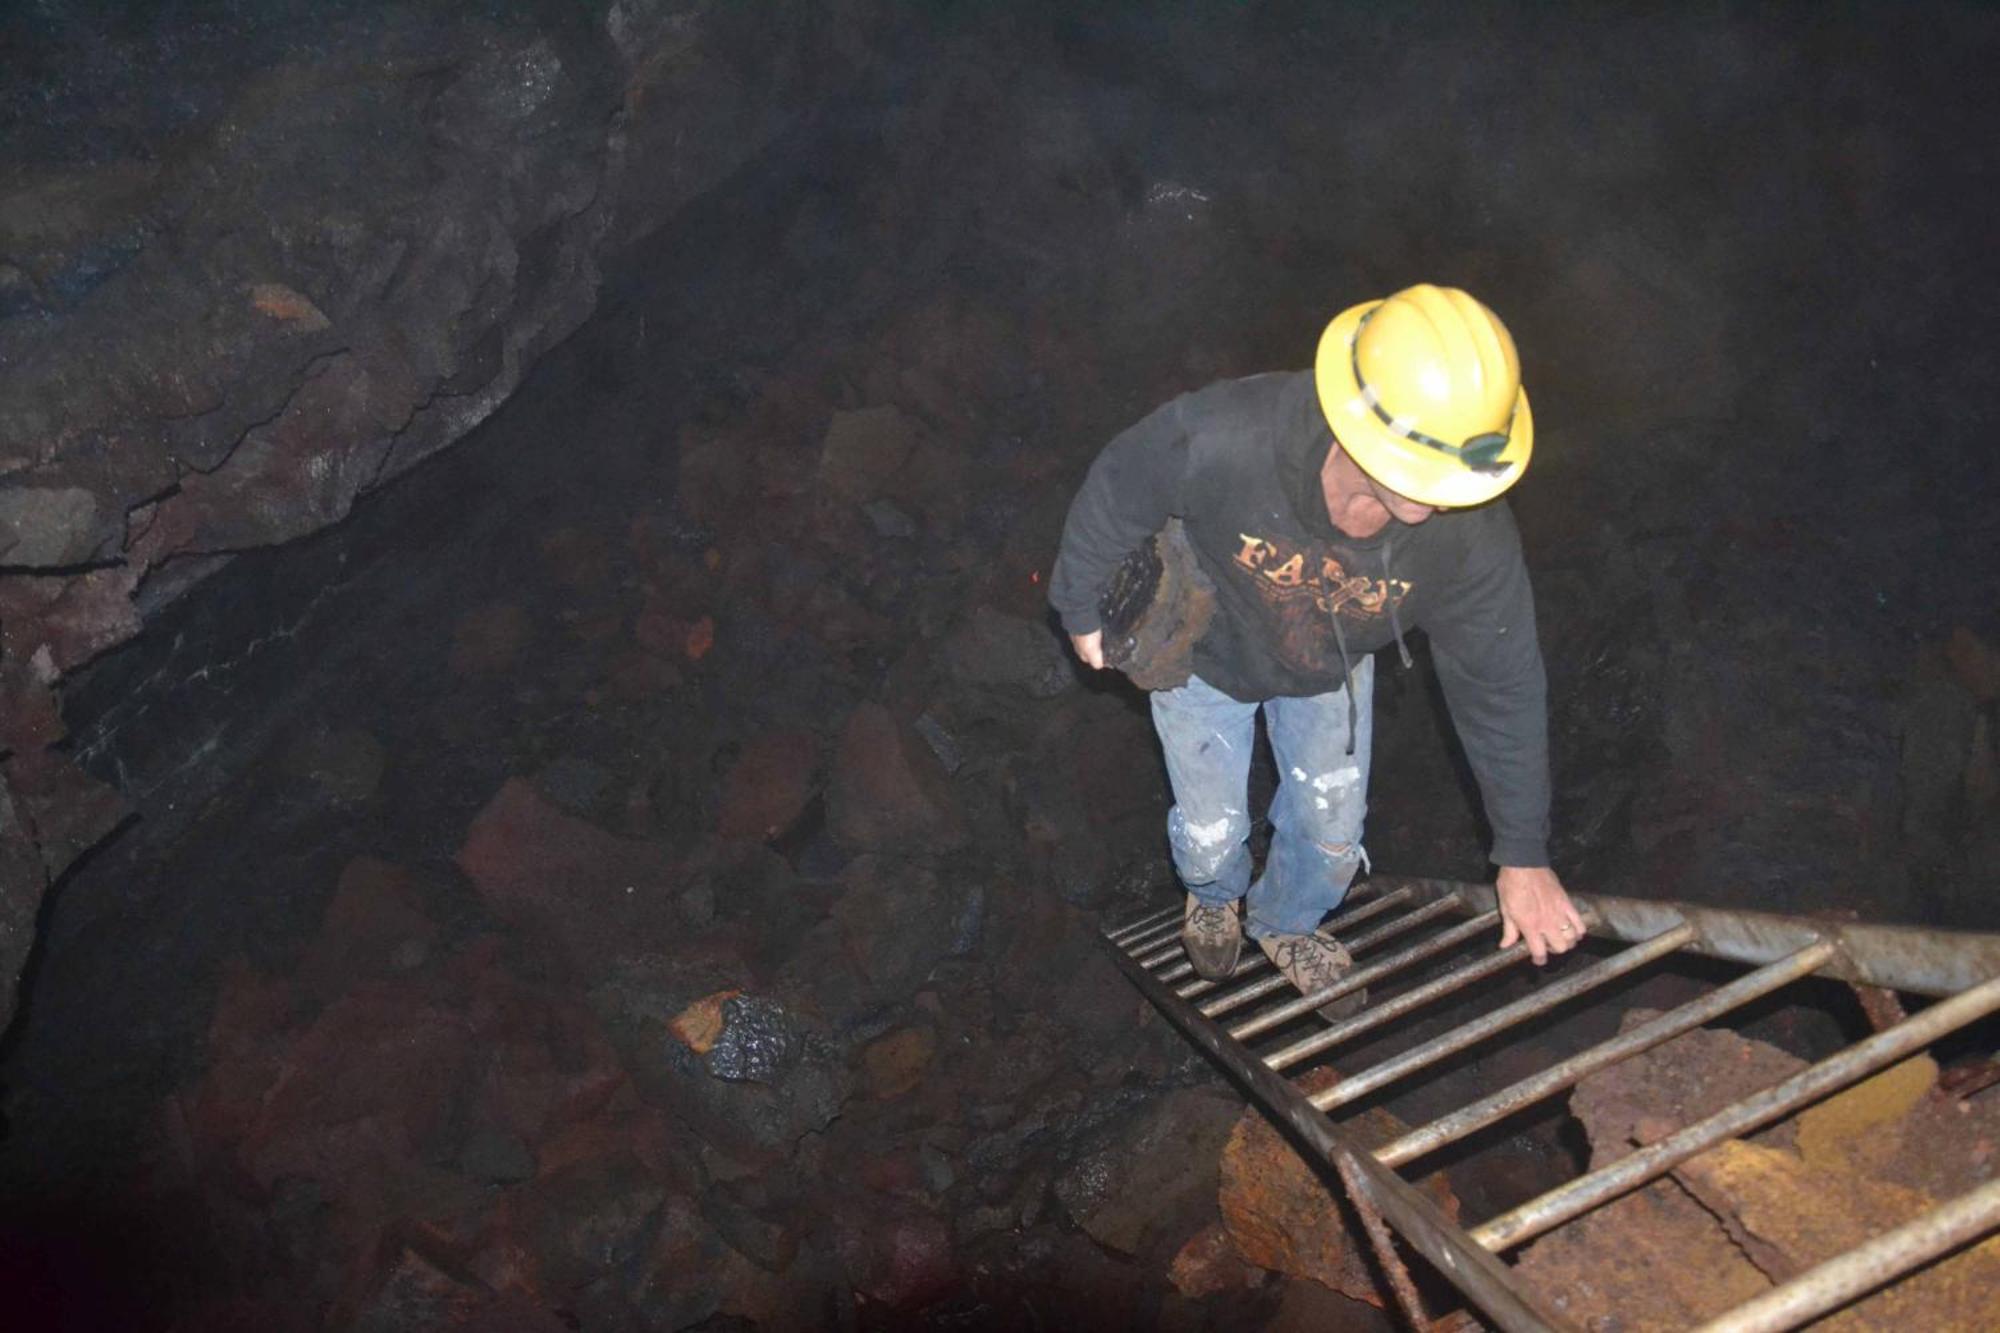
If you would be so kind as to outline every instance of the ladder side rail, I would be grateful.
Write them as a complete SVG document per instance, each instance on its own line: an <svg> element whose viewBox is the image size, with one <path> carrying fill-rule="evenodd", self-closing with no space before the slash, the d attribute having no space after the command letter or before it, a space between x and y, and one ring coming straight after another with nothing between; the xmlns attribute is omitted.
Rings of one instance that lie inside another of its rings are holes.
<svg viewBox="0 0 2000 1333"><path fill-rule="evenodd" d="M1530 1301L1505 1263L1475 1242L1430 1200L1395 1173L1375 1162L1356 1140L1313 1108L1303 1092L1235 1041L1218 1024L1196 1011L1123 951L1112 946L1112 956L1134 985L1194 1043L1241 1083L1264 1108L1282 1120L1312 1152L1331 1165L1351 1173L1352 1184L1394 1229L1506 1333L1562 1333L1563 1325Z"/></svg>
<svg viewBox="0 0 2000 1333"><path fill-rule="evenodd" d="M1954 995L2000 975L2000 934L1934 930L1723 909L1667 900L1646 900L1605 895L1571 894L1573 902L1586 916L1590 935L1638 942L1683 921L1696 925L1702 936L1688 951L1756 967L1771 963L1825 937L1840 946L1840 954L1821 970L1833 979L1935 997ZM1388 878L1389 886L1413 888L1419 898L1452 902L1467 915L1494 909L1498 905L1492 885L1430 879Z"/></svg>

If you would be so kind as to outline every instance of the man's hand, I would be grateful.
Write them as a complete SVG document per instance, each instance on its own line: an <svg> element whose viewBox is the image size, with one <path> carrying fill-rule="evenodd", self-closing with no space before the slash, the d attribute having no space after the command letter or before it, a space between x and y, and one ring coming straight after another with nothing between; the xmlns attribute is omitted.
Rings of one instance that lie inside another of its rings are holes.
<svg viewBox="0 0 2000 1333"><path fill-rule="evenodd" d="M1069 636L1074 650L1081 661L1086 665L1094 669L1102 670L1105 666L1102 644L1102 630L1081 634L1073 634Z"/></svg>
<svg viewBox="0 0 2000 1333"><path fill-rule="evenodd" d="M1547 867L1501 867L1495 885L1504 929L1498 946L1503 949L1525 940L1534 964L1543 965L1551 953L1566 953L1584 936L1584 923L1555 873Z"/></svg>

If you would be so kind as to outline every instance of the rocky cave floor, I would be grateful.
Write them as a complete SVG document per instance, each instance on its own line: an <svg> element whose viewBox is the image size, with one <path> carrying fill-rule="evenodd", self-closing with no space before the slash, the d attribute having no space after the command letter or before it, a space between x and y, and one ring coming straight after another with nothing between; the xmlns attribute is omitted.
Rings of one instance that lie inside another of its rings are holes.
<svg viewBox="0 0 2000 1333"><path fill-rule="evenodd" d="M1192 101L1175 161L1099 156L1082 124L1167 121L1133 82L1107 93L1032 43L997 49L972 38L893 104L829 108L612 265L599 309L476 434L317 536L240 559L67 689L74 750L143 814L53 895L6 1058L3 1277L22 1308L75 1328L1386 1328L1372 1280L1271 1274L1215 1241L1218 1181L1255 1133L1227 1085L1130 990L1093 940L1099 924L1167 901L1164 780L1139 695L1071 668L1040 599L1064 504L1097 442L1160 400L1213 377L1295 363L1313 322L1285 276L1325 244ZM1758 502L1776 461L1731 455L1711 481L1684 465L1728 433L1712 416L1655 436L1623 415L1649 371L1588 393L1571 367L1548 376L1583 430L1646 444L1638 464L1552 460L1519 497L1558 700L1559 856L1576 887L1971 925L1983 921L1979 812L1992 806L1995 667L1977 588L1911 601L1921 566L1855 578L1850 534L1872 522L1892 555L1939 540L1936 514L1894 525L1911 478ZM1382 674L1373 856L1396 871L1478 877L1479 827L1424 674ZM1670 1003L1697 978L1666 971L1520 1045L1464 1059L1375 1112L1416 1120L1523 1072L1534 1053L1613 1031L1623 1007ZM1536 1191L1593 1149L1560 1106L1487 1139L1499 1163L1434 1181L1476 1217ZM1857 1029L1838 995L1831 1007L1759 1010L1744 1029L1797 1054L1822 1051ZM1613 235L1568 280L1657 293L1658 252ZM1371 267L1326 254L1329 275L1373 291ZM1537 983L1521 976L1468 997L1486 1004ZM1823 441L1829 477L1861 474ZM1983 550L1992 524L1948 540ZM1506 264L1468 241L1474 270Z"/></svg>

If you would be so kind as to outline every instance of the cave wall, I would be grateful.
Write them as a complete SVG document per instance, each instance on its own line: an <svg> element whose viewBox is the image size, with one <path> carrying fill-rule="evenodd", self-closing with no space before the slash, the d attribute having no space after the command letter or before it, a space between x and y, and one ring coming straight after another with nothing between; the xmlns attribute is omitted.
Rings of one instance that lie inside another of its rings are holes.
<svg viewBox="0 0 2000 1333"><path fill-rule="evenodd" d="M595 308L603 253L629 245L866 73L870 22L860 9L621 0L597 5L297 4L213 3L178 13L87 2L15 12L4 108L14 158L0 175L0 982L4 1022L44 888L125 816L120 794L70 762L56 691L67 674L139 633L146 620L239 552L290 541L343 519L356 500L463 437L516 389L525 370Z"/></svg>
<svg viewBox="0 0 2000 1333"><path fill-rule="evenodd" d="M19 966L44 887L124 814L119 794L69 761L60 685L234 553L307 534L474 426L594 304L601 264L845 93L907 83L909 99L879 117L884 175L851 210L910 273L959 275L1015 301L913 322L908 358L842 406L895 402L948 419L970 389L1039 400L1040 438L1062 461L1027 481L1043 545L1064 490L1105 436L1163 398L1217 376L1301 363L1326 309L1426 277L1469 286L1516 329L1545 440L1516 504L1535 567L1556 695L1558 856L1594 887L1807 908L1831 903L1967 923L1991 880L1975 834L1991 802L1993 617L1991 504L1995 312L1974 297L1997 276L1981 208L1990 183L1992 14L1960 5L1783 15L1284 6L908 11L620 2L613 5L227 5L152 21L114 5L44 9L10 19L27 59L6 92L21 151L0 201L0 867L0 972ZM1381 773L1376 840L1401 869L1476 873L1477 826L1428 709L1389 696L1383 746L1413 758ZM733 522L757 499L717 449L682 466L683 500ZM835 246L808 216L785 244Z"/></svg>

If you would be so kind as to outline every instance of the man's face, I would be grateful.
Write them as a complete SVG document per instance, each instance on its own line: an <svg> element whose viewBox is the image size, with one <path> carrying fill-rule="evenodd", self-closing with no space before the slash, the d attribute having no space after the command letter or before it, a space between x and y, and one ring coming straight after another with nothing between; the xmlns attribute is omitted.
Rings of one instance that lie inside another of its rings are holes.
<svg viewBox="0 0 2000 1333"><path fill-rule="evenodd" d="M1436 511L1436 507L1420 503L1391 490L1365 472L1337 445L1330 453L1322 477L1330 517L1336 527L1354 539L1367 539L1381 532L1392 519L1411 526L1424 522Z"/></svg>
<svg viewBox="0 0 2000 1333"><path fill-rule="evenodd" d="M1423 504L1395 492L1369 476L1368 485L1375 499L1397 520L1407 525L1415 525L1426 521L1436 510L1435 506Z"/></svg>

